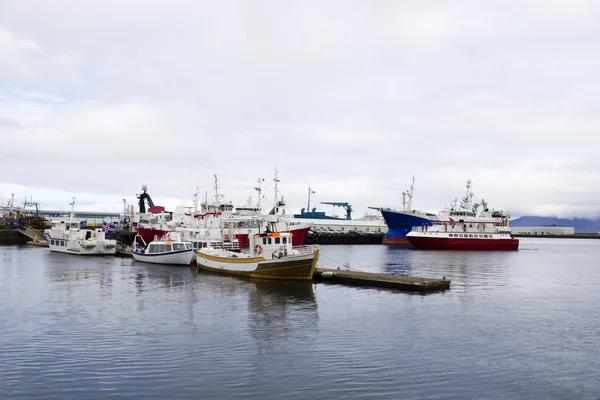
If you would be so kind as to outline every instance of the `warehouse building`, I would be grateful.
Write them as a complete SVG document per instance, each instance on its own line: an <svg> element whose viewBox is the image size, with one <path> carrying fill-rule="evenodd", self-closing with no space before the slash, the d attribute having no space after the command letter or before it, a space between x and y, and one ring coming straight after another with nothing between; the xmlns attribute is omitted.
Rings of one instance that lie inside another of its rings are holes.
<svg viewBox="0 0 600 400"><path fill-rule="evenodd" d="M529 235L534 236L557 235L572 235L576 232L574 227L551 225L553 226L529 227L511 227L511 232L516 235Z"/></svg>

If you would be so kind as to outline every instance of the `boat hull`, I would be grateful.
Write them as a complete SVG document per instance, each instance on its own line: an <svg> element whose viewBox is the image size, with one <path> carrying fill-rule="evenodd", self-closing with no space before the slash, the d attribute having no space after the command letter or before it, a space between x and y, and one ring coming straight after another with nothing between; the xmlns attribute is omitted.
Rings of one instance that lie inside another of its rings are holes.
<svg viewBox="0 0 600 400"><path fill-rule="evenodd" d="M143 254L132 251L132 255L134 260L147 263L158 264L179 265L188 266L192 264L194 256L194 252L192 249L169 253L147 254Z"/></svg>
<svg viewBox="0 0 600 400"><path fill-rule="evenodd" d="M160 230L140 227L137 230L138 235L141 236L145 243L149 243L151 242L157 237L159 238L164 236L170 232L167 230Z"/></svg>
<svg viewBox="0 0 600 400"><path fill-rule="evenodd" d="M256 278L267 279L304 280L311 280L317 263L319 250L316 248L312 254L303 255L270 260L260 257L244 258L234 259L227 257L214 256L198 252L196 255L196 262L199 269L206 271Z"/></svg>
<svg viewBox="0 0 600 400"><path fill-rule="evenodd" d="M87 256L111 256L116 254L116 241L112 240L99 240L95 241L79 240L55 239L46 234L46 238L50 252Z"/></svg>
<svg viewBox="0 0 600 400"><path fill-rule="evenodd" d="M385 245L391 245L410 246L410 242L406 237L413 229L415 227L426 225L431 226L432 224L431 220L427 217L407 212L381 209L381 213L387 225L388 229L383 239L382 243Z"/></svg>
<svg viewBox="0 0 600 400"><path fill-rule="evenodd" d="M491 239L471 238L453 238L430 236L412 236L410 235L405 238L417 249L432 250L490 250L513 251L518 250L519 244L519 240L514 238Z"/></svg>

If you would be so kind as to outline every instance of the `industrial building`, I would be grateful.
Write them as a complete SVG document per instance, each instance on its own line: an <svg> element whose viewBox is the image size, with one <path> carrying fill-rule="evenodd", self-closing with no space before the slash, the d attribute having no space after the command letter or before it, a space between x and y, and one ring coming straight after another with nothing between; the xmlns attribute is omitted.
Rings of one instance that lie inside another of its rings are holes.
<svg viewBox="0 0 600 400"><path fill-rule="evenodd" d="M551 225L553 226L527 227L511 227L511 232L516 235L546 236L549 235L574 235L575 231L574 227Z"/></svg>

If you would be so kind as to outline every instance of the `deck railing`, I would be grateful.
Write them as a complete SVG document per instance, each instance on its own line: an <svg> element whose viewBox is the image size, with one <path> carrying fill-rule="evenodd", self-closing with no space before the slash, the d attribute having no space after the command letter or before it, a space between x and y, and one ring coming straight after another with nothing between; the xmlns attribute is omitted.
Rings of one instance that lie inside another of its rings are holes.
<svg viewBox="0 0 600 400"><path fill-rule="evenodd" d="M295 246L294 245L293 250L299 251L300 255L311 254L315 251L314 250L319 248L319 246L317 245L304 245L300 246Z"/></svg>

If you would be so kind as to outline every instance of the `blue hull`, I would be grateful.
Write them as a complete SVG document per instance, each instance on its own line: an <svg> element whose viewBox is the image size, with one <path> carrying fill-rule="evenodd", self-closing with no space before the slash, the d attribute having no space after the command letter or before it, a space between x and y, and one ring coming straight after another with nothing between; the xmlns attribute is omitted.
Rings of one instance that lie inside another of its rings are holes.
<svg viewBox="0 0 600 400"><path fill-rule="evenodd" d="M416 226L423 226L423 224L431 226L432 224L431 220L427 217L407 212L401 211L386 210L382 209L381 212L384 219L388 227L388 230L383 239L383 244L392 245L411 245L406 238L407 234L412 231L412 228Z"/></svg>

